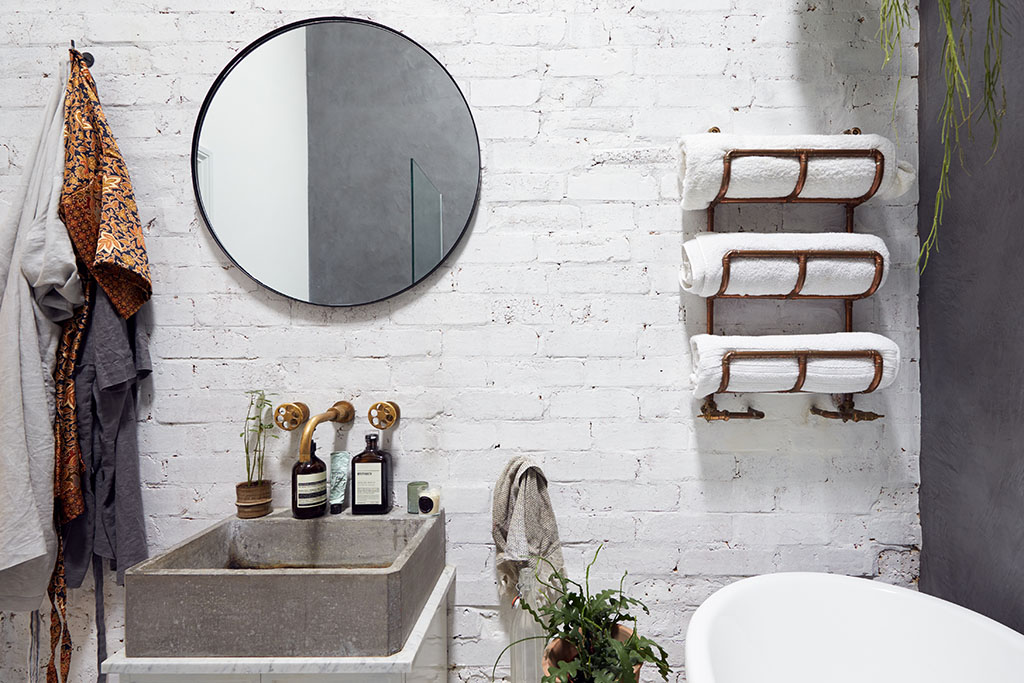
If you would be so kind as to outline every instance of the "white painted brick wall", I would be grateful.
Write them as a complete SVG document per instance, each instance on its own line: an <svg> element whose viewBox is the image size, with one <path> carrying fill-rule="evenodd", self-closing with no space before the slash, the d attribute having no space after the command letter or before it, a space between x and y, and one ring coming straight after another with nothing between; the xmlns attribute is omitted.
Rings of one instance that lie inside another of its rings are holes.
<svg viewBox="0 0 1024 683"><path fill-rule="evenodd" d="M703 303L680 293L675 277L684 237L702 228L703 216L678 211L676 138L715 125L734 132L837 132L854 125L899 137L902 158L917 162L916 80L903 79L894 132L889 127L895 84L892 69L882 72L875 40L877 1L643 0L298 0L108 0L102 9L64 0L4 0L0 15L0 203L22 169L47 79L70 38L95 53L98 90L132 172L156 280L153 380L143 397L139 432L147 525L154 553L232 513L233 486L243 471L237 436L247 388L261 386L319 409L346 397L362 411L375 399L396 399L405 419L390 440L399 491L407 480L423 478L443 485L449 514L448 557L459 569L452 680L484 681L507 636L496 609L489 521L490 485L509 456L529 452L547 470L570 569L578 571L599 542L606 543L595 581L611 582L628 566L630 588L652 606L640 628L665 643L680 670L687 619L703 598L738 577L780 570L827 570L911 583L916 574L919 425L916 196L857 210L864 229L885 236L896 262L882 293L856 306L857 323L896 338L906 357L896 386L861 403L887 415L879 422L847 426L807 416L811 397L753 397L768 419L712 425L693 419L697 406L688 386L687 336L702 329ZM356 309L327 309L289 302L263 291L229 264L197 218L190 182L188 151L196 112L215 74L247 42L288 21L324 14L360 16L391 25L424 44L446 64L472 103L483 145L483 192L475 223L453 259L413 291L390 301ZM732 330L830 330L841 324L838 305L724 303L721 323ZM722 229L805 229L841 220L838 208L763 206L719 209ZM0 681L24 680L28 618L0 614ZM94 675L91 590L70 594L77 682ZM284 506L297 437L289 434L270 444L276 503ZM111 652L122 640L123 598L108 580L106 601ZM329 426L318 432L323 446L358 448L367 425L363 422L331 439ZM915 35L907 36L904 59L908 73L916 73Z"/></svg>

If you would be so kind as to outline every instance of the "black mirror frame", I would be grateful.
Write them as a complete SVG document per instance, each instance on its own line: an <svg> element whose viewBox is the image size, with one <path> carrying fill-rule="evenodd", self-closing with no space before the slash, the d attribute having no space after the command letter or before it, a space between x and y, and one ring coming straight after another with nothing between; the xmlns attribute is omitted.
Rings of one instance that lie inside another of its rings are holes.
<svg viewBox="0 0 1024 683"><path fill-rule="evenodd" d="M380 303L408 291L429 277L443 265L463 240L475 216L480 200L482 176L482 157L478 130L469 103L457 82L445 66L429 50L396 29L365 19L336 16L323 16L292 22L266 33L248 45L232 58L217 76L206 95L198 113L192 139L190 161L193 192L204 224L218 246L235 267L263 288L290 300L311 305L338 308L346 308ZM320 23L346 23L361 24L392 33L411 43L423 51L444 71L461 97L468 113L476 142L477 158L476 190L466 221L455 241L431 270L404 288L374 300L354 303L316 303L295 297L270 287L249 273L229 252L219 238L203 203L197 172L200 134L208 110L221 84L235 67L250 53L264 43L286 32L299 28Z"/></svg>

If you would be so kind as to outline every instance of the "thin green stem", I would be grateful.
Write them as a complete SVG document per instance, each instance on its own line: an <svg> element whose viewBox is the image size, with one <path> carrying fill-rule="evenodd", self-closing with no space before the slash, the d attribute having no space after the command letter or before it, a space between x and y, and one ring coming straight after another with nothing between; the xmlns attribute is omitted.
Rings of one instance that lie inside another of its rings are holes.
<svg viewBox="0 0 1024 683"><path fill-rule="evenodd" d="M496 676L496 670L502 656L514 646L523 642L540 639L547 639L547 635L540 635L536 636L531 636L519 639L510 643L499 653L492 668L492 682Z"/></svg>
<svg viewBox="0 0 1024 683"><path fill-rule="evenodd" d="M965 161L960 129L966 125L968 139L972 138L972 120L977 112L979 119L985 118L992 129L990 160L997 151L1006 109L1006 94L1002 76L1003 44L1006 31L1003 25L1004 0L989 0L983 56L984 72L981 102L974 105L970 88L972 69L973 18L972 3L981 0L960 0L955 12L953 0L936 0L943 43L941 59L945 90L938 118L943 154L938 183L934 199L932 223L922 243L918 261L919 270L923 272L933 251L938 251L938 231L942 223L946 201L950 196L950 176L955 155L962 166ZM878 39L884 56L883 67L896 57L898 74L893 105L893 122L896 114L903 72L903 30L911 25L909 0L880 0Z"/></svg>
<svg viewBox="0 0 1024 683"><path fill-rule="evenodd" d="M894 95L891 121L895 121L896 114L902 80L903 66L903 43L901 39L903 30L910 25L911 16L908 0L882 0L879 12L880 19L878 36L884 57L882 65L883 69L895 55L897 59L897 70L896 91Z"/></svg>
<svg viewBox="0 0 1024 683"><path fill-rule="evenodd" d="M240 435L243 439L246 459L246 467L247 483L251 485L256 482L263 481L266 446L266 440L274 426L272 421L267 422L267 413L272 407L272 403L264 389L246 391L250 398L243 431Z"/></svg>
<svg viewBox="0 0 1024 683"><path fill-rule="evenodd" d="M1003 39L1006 32L1003 26L1003 0L989 0L989 11L986 24L986 40L983 54L985 73L983 92L982 114L990 123L993 133L990 159L997 152L1002 125L1002 120L1006 112L1006 93L1002 78Z"/></svg>
<svg viewBox="0 0 1024 683"><path fill-rule="evenodd" d="M952 0L938 0L940 23L943 34L942 65L946 88L938 117L943 155L933 207L933 219L927 235L922 242L918 263L921 273L927 267L932 251L938 251L938 231L943 221L945 205L950 196L950 175L955 154L962 166L965 159L960 135L961 127L967 125L968 137L971 138L971 124L975 111L992 126L991 152L989 159L996 153L1006 110L1006 97L1002 77L1003 39L1005 32L1002 11L1004 6L1002 0L989 0L989 9L986 24L986 38L983 55L984 73L981 104L976 107L973 103L970 86L971 78L971 56L973 36L973 17L970 0L959 0L959 21L954 20Z"/></svg>

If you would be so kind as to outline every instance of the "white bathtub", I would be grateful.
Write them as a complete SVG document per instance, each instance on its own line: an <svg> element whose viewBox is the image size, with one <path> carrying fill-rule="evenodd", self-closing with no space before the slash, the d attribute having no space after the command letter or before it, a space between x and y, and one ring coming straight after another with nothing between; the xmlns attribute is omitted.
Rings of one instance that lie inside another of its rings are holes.
<svg viewBox="0 0 1024 683"><path fill-rule="evenodd" d="M820 573L779 573L741 580L718 591L698 608L689 626L686 643L686 683L1024 683L1024 636L980 614L928 595L864 579Z"/></svg>

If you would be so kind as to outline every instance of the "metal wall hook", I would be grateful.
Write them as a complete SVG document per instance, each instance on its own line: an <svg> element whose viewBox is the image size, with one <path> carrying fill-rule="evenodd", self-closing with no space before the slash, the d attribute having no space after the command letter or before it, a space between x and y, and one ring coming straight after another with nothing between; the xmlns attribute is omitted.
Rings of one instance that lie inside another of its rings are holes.
<svg viewBox="0 0 1024 683"><path fill-rule="evenodd" d="M95 58L91 53L87 52L82 52L82 57L86 64L86 66L91 68L95 62ZM76 47L74 39L70 41L72 50L76 50Z"/></svg>

